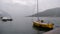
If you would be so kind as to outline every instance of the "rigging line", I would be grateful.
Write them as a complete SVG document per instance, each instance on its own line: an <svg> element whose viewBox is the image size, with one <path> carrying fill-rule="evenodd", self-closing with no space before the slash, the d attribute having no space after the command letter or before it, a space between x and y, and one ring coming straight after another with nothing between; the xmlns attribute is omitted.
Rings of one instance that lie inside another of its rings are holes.
<svg viewBox="0 0 60 34"><path fill-rule="evenodd" d="M33 5L32 14L33 14L35 10L36 6L36 4ZM32 17L32 23L34 21L34 17Z"/></svg>
<svg viewBox="0 0 60 34"><path fill-rule="evenodd" d="M38 4L38 0L36 0L37 5L36 3L37 13L37 21L39 21L38 11L39 13ZM33 22L33 18L32 16L32 20ZM35 9L34 7L33 9Z"/></svg>

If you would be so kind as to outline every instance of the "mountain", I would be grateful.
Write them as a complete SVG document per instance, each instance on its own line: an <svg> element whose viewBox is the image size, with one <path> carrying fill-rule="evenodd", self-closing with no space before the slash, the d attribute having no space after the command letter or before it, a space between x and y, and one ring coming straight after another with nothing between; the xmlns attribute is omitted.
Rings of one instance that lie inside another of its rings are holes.
<svg viewBox="0 0 60 34"><path fill-rule="evenodd" d="M49 9L42 12L40 12L36 14L29 16L30 17L60 17L60 8L51 8L53 9Z"/></svg>
<svg viewBox="0 0 60 34"><path fill-rule="evenodd" d="M9 15L6 11L0 10L0 17L11 17L10 14Z"/></svg>

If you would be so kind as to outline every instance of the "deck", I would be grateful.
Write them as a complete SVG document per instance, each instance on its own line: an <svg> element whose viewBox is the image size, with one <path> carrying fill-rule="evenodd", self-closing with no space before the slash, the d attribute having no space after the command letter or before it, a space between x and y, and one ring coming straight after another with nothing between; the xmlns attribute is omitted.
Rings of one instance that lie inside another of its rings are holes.
<svg viewBox="0 0 60 34"><path fill-rule="evenodd" d="M56 29L43 33L44 34L60 34L60 28L56 28Z"/></svg>

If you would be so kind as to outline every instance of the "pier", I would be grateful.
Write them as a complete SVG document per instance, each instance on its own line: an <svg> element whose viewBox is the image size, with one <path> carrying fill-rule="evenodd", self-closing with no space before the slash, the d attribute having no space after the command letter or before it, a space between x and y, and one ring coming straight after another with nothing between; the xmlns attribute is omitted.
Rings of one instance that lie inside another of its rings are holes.
<svg viewBox="0 0 60 34"><path fill-rule="evenodd" d="M56 28L56 29L43 33L44 34L60 34L60 28Z"/></svg>

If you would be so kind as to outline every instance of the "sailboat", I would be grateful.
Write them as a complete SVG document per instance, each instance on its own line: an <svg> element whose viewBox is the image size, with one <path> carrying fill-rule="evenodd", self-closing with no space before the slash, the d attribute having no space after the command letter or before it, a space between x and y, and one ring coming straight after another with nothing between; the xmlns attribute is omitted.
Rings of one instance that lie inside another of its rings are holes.
<svg viewBox="0 0 60 34"><path fill-rule="evenodd" d="M54 28L54 24L52 23L44 23L44 20L39 20L39 17L37 17L37 21L33 21L33 26L38 28L42 28L46 29L51 30ZM37 16L38 14L38 0L37 1Z"/></svg>

